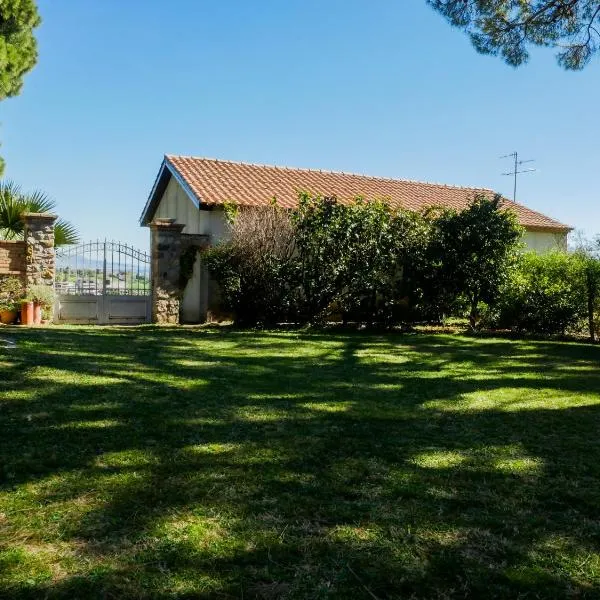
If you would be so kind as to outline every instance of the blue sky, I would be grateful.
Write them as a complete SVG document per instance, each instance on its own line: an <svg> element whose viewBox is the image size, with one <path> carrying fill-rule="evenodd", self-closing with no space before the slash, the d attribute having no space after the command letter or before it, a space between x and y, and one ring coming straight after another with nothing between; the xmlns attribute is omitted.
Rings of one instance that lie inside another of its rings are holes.
<svg viewBox="0 0 600 600"><path fill-rule="evenodd" d="M582 73L567 73L558 67L550 50L535 51L529 64L515 71L496 58L477 55L463 33L450 27L421 0L258 0L254 2L181 0L39 0L44 25L38 29L40 61L26 79L22 96L0 103L0 150L7 163L6 175L27 189L43 189L58 201L61 215L77 224L84 238L112 238L147 247L149 234L137 221L165 152L262 163L319 168L464 185L481 185L512 195L512 180L499 174L511 166L497 157L517 149L524 158L535 158L538 172L520 178L518 200L591 234L600 232L598 110L600 63L597 59Z"/></svg>

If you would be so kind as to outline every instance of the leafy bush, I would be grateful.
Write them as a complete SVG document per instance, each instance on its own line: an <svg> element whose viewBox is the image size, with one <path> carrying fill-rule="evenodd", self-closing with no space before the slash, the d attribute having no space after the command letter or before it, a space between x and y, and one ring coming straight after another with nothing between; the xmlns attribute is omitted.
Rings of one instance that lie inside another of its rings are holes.
<svg viewBox="0 0 600 600"><path fill-rule="evenodd" d="M504 286L498 307L497 326L535 333L565 333L568 329L576 326L586 315L586 286L583 278L582 263L578 256L558 251L539 255L533 252L523 253Z"/></svg>
<svg viewBox="0 0 600 600"><path fill-rule="evenodd" d="M430 240L431 232L431 224L421 213L399 210L392 211L386 204L369 203L363 212L362 219L366 223L359 235L360 243L356 253L358 266L350 265L351 284L344 304L346 308L349 320L390 325L414 320L415 315L415 306L422 295L415 275L422 270L425 250ZM373 218L379 212L382 218Z"/></svg>
<svg viewBox="0 0 600 600"><path fill-rule="evenodd" d="M422 272L423 302L426 314L432 317L437 313L438 317L455 312L462 307L466 308L472 328L479 322L481 304L492 305L497 301L511 265L516 259L516 253L522 233L513 214L501 209L502 198L497 194L493 199L480 195L463 211L447 209L431 217L433 230L426 250Z"/></svg>
<svg viewBox="0 0 600 600"><path fill-rule="evenodd" d="M12 276L8 276L4 277L0 277L0 310L9 310L7 311L17 310L19 301L22 297L24 288L23 283L19 278Z"/></svg>
<svg viewBox="0 0 600 600"><path fill-rule="evenodd" d="M244 325L271 324L284 321L316 323L340 316L346 320L390 324L401 320L408 307L407 274L422 252L427 236L428 223L421 215L406 211L394 211L384 202L365 202L360 199L349 205L344 205L331 198L312 197L303 193L296 210L286 211L274 205L266 209L228 211L232 221L229 241L207 251L203 257L213 277L219 285L224 309L235 313L237 322Z"/></svg>
<svg viewBox="0 0 600 600"><path fill-rule="evenodd" d="M220 287L223 309L235 313L237 322L241 325L267 325L287 320L292 311L296 263L294 232L289 213L275 205L269 207L237 211L230 225L229 240L204 252L203 259L213 277Z"/></svg>
<svg viewBox="0 0 600 600"><path fill-rule="evenodd" d="M513 216L500 208L500 199L476 198L467 210L425 214L393 209L384 201L367 202L359 198L349 204L341 204L334 198L314 197L301 193L297 209L287 212L275 204L265 209L227 209L231 223L230 240L206 252L203 259L220 287L224 310L235 313L237 322L244 325L269 324L286 321L317 323L338 317L348 321L390 325L421 317L430 318L447 312L461 300L466 300L473 322L480 303L495 301L521 234Z"/></svg>
<svg viewBox="0 0 600 600"><path fill-rule="evenodd" d="M300 197L299 207L293 212L299 267L300 302L298 310L300 320L306 322L318 322L331 317L333 313L339 313L347 320L375 323L390 323L399 320L406 305L403 275L409 259L415 259L418 253L417 249L427 237L422 234L427 226L420 215L406 211L394 211L383 201L366 202L359 198L349 205L344 205L331 198L315 198L305 194Z"/></svg>
<svg viewBox="0 0 600 600"><path fill-rule="evenodd" d="M580 264L581 274L586 295L587 330L591 341L595 343L597 334L600 333L600 236L593 241L587 240L579 236L575 253L576 258Z"/></svg>
<svg viewBox="0 0 600 600"><path fill-rule="evenodd" d="M39 284L30 286L27 291L27 298L47 309L51 307L54 303L55 297L55 293L53 287L46 285Z"/></svg>

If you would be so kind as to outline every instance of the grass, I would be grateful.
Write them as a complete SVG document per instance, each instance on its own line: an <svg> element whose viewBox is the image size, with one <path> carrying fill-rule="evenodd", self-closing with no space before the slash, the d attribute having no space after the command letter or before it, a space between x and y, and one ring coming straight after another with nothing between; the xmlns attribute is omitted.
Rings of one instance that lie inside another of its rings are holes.
<svg viewBox="0 0 600 600"><path fill-rule="evenodd" d="M581 344L470 338L452 335L374 335L358 333L239 332L225 329L65 328L0 330L17 345L0 351L0 598L128 599L133 598L365 598L600 598L600 348Z"/></svg>

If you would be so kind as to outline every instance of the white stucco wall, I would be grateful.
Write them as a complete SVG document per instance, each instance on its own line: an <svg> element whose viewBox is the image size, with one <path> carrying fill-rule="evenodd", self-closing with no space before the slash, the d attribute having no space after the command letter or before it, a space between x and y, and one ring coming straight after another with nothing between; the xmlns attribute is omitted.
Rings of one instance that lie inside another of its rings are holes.
<svg viewBox="0 0 600 600"><path fill-rule="evenodd" d="M223 211L219 209L211 210L199 210L190 199L174 178L172 177L154 214L154 218L175 218L176 222L185 225L183 233L196 234L210 234L214 243L223 237L226 231Z"/></svg>
<svg viewBox="0 0 600 600"><path fill-rule="evenodd" d="M542 253L554 250L567 250L567 233L558 233L539 231L527 231L524 233L523 240L526 245L527 249Z"/></svg>

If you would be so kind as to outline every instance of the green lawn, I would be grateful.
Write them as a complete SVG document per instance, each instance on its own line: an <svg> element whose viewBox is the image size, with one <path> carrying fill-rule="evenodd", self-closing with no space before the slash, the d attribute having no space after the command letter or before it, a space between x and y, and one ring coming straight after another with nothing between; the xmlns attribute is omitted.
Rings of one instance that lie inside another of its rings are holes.
<svg viewBox="0 0 600 600"><path fill-rule="evenodd" d="M570 343L478 339L449 335L383 335L336 333L257 333L215 329L68 328L0 330L0 337L12 337L17 347L0 351L0 598L153 598L378 599L393 598L600 598L600 348Z"/></svg>

